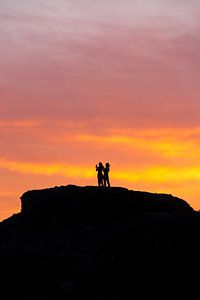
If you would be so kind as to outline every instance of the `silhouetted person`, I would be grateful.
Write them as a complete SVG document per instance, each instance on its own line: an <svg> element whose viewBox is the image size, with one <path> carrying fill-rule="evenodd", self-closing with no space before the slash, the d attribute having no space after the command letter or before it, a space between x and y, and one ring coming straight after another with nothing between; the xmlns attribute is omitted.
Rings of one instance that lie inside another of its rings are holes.
<svg viewBox="0 0 200 300"><path fill-rule="evenodd" d="M103 165L100 161L98 166L97 164L96 166L97 176L98 182L98 186L104 186L104 173L103 175L104 167Z"/></svg>
<svg viewBox="0 0 200 300"><path fill-rule="evenodd" d="M104 186L106 186L110 187L109 174L110 168L110 164L108 163L106 163L104 170Z"/></svg>

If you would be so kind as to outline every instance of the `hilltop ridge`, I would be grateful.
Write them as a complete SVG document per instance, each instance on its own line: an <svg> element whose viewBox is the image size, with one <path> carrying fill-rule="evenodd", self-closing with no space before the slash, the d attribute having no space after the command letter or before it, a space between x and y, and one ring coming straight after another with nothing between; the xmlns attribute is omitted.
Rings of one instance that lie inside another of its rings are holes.
<svg viewBox="0 0 200 300"><path fill-rule="evenodd" d="M199 292L194 288L200 284L200 276L194 271L200 267L199 259L200 245L200 214L192 209L186 201L171 195L130 190L118 187L106 188L90 186L83 187L71 185L26 191L21 197L21 211L0 223L0 268L1 292L9 298L18 296L22 299L49 299L68 300L88 298L92 300L137 298L170 299L175 296L190 299L196 298Z"/></svg>
<svg viewBox="0 0 200 300"><path fill-rule="evenodd" d="M72 185L63 186L38 190L31 190L24 193L21 197L21 214L30 218L47 218L61 220L66 222L71 220L74 223L96 221L102 222L129 218L133 217L137 214L155 212L168 212L192 211L192 209L186 201L171 195L146 192L135 191L120 187L114 187L108 188L104 187L86 186L84 187Z"/></svg>

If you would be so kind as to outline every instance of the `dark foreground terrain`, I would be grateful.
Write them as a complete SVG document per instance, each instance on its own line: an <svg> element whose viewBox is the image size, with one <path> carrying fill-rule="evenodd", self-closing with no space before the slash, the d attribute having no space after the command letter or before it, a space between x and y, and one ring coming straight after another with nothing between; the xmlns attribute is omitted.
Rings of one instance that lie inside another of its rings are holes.
<svg viewBox="0 0 200 300"><path fill-rule="evenodd" d="M21 196L21 212L12 216L0 223L0 287L1 295L5 294L4 299L16 297L20 299L131 299L151 299L169 299L178 298L199 299L200 273L200 213L193 210L186 201L166 194L157 194L133 191L122 188L109 188L64 186L49 189L28 191Z"/></svg>

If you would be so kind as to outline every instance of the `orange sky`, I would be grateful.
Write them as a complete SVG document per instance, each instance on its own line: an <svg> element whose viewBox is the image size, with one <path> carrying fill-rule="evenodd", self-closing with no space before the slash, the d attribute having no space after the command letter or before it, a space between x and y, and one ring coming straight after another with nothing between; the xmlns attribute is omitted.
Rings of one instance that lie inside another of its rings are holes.
<svg viewBox="0 0 200 300"><path fill-rule="evenodd" d="M20 195L30 189L71 184L86 185L96 185L95 163L109 161L111 165L111 184L115 186L123 186L136 190L168 193L183 198L195 209L200 209L200 156L199 152L200 140L200 84L199 80L200 24L198 13L200 9L200 2L196 0L154 0L150 1L140 0L99 0L22 1L13 0L0 2L0 38L1 42L0 59L0 183L0 221L20 210Z"/></svg>

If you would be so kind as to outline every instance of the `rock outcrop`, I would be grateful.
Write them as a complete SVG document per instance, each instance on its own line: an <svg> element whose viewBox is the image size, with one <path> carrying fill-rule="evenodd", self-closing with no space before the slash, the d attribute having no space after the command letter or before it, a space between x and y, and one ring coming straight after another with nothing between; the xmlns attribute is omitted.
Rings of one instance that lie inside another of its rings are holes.
<svg viewBox="0 0 200 300"><path fill-rule="evenodd" d="M187 202L171 195L133 191L123 188L115 188L81 187L71 185L39 190L26 191L21 198L21 212L0 223L0 270L1 294L5 294L7 298L34 299L47 299L68 300L85 298L94 300L139 299L144 298L163 299L179 298L195 299L199 297L198 288L200 281L200 275L197 271L200 267L199 259L200 247L200 214L192 209Z"/></svg>
<svg viewBox="0 0 200 300"><path fill-rule="evenodd" d="M56 220L60 221L71 222L75 224L79 223L102 222L108 222L126 219L132 219L135 215L139 215L147 213L163 212L163 213L192 211L191 206L186 201L168 194L161 194L135 191L117 187L107 188L89 186L83 187L71 185L39 190L34 190L24 193L21 198L22 207L21 212L23 215L30 219L35 218L49 219L51 221Z"/></svg>

